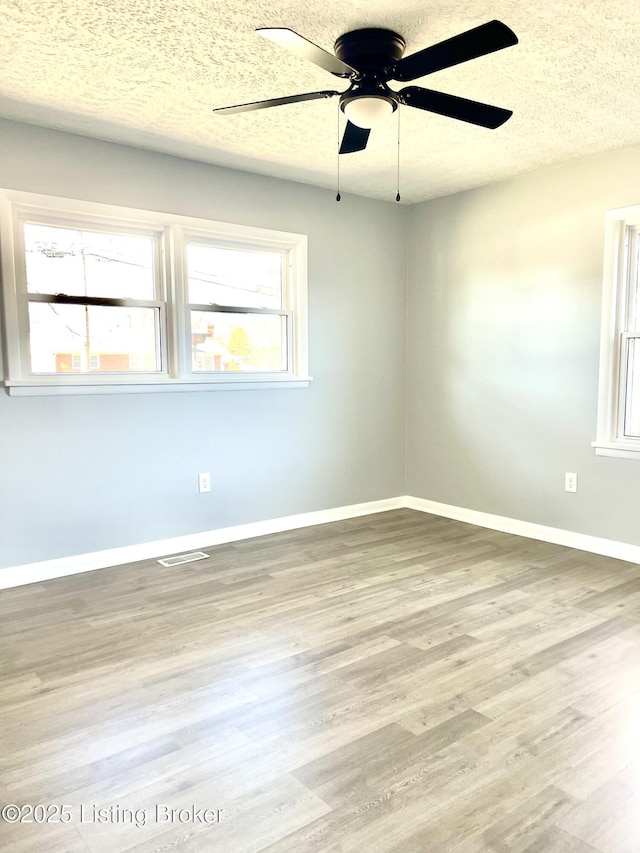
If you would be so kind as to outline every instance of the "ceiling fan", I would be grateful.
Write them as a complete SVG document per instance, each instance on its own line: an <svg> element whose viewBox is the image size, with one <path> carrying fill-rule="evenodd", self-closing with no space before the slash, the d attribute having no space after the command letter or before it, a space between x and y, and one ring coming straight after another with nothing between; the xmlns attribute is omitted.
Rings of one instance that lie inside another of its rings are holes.
<svg viewBox="0 0 640 853"><path fill-rule="evenodd" d="M325 90L214 109L217 114L232 114L263 109L286 104L340 96L341 109L348 119L339 152L343 154L364 150L372 128L402 104L492 129L499 127L511 117L512 111L417 86L407 86L395 92L388 85L389 81L407 82L519 43L516 34L502 22L494 20L403 58L406 43L402 36L388 29L368 28L348 32L338 38L334 44L335 56L288 28L260 28L256 32L299 57L312 62L337 77L351 80L350 87L345 91Z"/></svg>

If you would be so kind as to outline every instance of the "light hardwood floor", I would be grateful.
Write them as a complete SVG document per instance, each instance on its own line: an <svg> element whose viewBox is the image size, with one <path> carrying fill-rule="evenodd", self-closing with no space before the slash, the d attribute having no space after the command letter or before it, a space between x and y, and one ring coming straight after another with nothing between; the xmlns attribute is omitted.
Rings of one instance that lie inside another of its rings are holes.
<svg viewBox="0 0 640 853"><path fill-rule="evenodd" d="M499 853L639 853L640 841L640 567L407 510L396 511L212 548L208 560L168 569L149 561L11 590L0 593L0 804L68 805L71 822L0 824L0 849L14 853L201 851L216 853ZM167 822L165 808L221 811L220 822L204 823L186 812Z"/></svg>

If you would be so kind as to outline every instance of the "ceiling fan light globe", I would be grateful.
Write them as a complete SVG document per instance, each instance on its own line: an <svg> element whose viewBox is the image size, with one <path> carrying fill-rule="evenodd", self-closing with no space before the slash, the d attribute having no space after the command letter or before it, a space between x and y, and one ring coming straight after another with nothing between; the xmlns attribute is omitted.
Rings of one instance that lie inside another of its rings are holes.
<svg viewBox="0 0 640 853"><path fill-rule="evenodd" d="M344 112L350 122L364 129L370 129L377 126L383 122L394 112L394 105L389 99L375 96L363 96L347 101L344 106Z"/></svg>

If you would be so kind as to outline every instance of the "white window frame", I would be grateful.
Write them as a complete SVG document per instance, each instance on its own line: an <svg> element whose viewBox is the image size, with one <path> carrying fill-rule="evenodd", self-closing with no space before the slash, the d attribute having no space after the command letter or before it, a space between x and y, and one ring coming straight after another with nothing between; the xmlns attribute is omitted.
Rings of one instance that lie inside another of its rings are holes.
<svg viewBox="0 0 640 853"><path fill-rule="evenodd" d="M307 236L249 226L0 189L0 267L3 285L3 336L5 348L5 389L12 396L97 393L101 394L201 390L279 389L309 386L307 336ZM22 222L26 220L73 227L152 236L155 242L156 284L153 305L159 309L159 350L160 370L156 372L61 374L33 374L30 365L28 302ZM275 372L193 372L186 260L186 244L194 237L217 245L277 252L283 255L283 308L278 313L287 315L287 369Z"/></svg>
<svg viewBox="0 0 640 853"><path fill-rule="evenodd" d="M637 249L640 236L640 205L607 212L605 220L605 241L603 271L603 288L597 435L592 445L598 455L640 460L640 439L624 435L626 399L626 364L631 291L638 273L636 267Z"/></svg>

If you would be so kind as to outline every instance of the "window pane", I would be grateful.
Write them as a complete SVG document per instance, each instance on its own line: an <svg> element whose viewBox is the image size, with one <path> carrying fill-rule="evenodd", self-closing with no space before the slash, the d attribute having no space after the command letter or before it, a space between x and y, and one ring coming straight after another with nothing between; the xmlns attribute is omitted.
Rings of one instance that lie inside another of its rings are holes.
<svg viewBox="0 0 640 853"><path fill-rule="evenodd" d="M277 315L221 313L191 311L192 346L192 370L196 372L219 371L285 371L287 367L286 328L286 317Z"/></svg>
<svg viewBox="0 0 640 853"><path fill-rule="evenodd" d="M27 284L28 292L51 294L63 293L69 295L154 300L153 241L151 237L104 233L28 223L24 227Z"/></svg>
<svg viewBox="0 0 640 853"><path fill-rule="evenodd" d="M278 309L282 307L282 254L273 252L258 252L212 247L190 243L187 248L189 299L191 303L226 305L230 306Z"/></svg>
<svg viewBox="0 0 640 853"><path fill-rule="evenodd" d="M114 307L63 305L47 303L30 303L29 309L32 373L73 373L77 374L132 371L155 372L161 370L157 353L157 329L158 309L139 307Z"/></svg>
<svg viewBox="0 0 640 853"><path fill-rule="evenodd" d="M630 273L631 277L630 286L629 317L627 327L627 331L636 332L640 331L640 240L636 231L631 244L632 250L632 254L630 257Z"/></svg>
<svg viewBox="0 0 640 853"><path fill-rule="evenodd" d="M624 435L631 437L640 437L640 339L636 338L628 339L626 384L625 399L625 422Z"/></svg>

